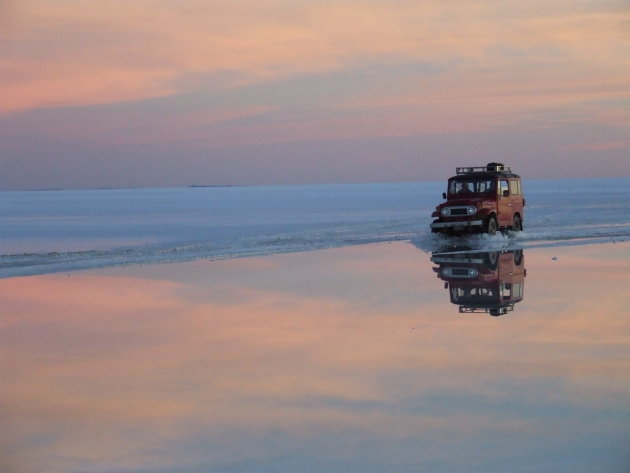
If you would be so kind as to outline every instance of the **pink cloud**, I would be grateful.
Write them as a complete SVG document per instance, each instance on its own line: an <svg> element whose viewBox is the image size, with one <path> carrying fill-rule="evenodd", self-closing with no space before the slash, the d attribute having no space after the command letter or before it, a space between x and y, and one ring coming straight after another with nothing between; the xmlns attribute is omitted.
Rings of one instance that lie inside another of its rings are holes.
<svg viewBox="0 0 630 473"><path fill-rule="evenodd" d="M562 148L567 151L599 151L614 150L630 148L630 140L620 140L618 141L606 141L598 142L578 143L567 145Z"/></svg>

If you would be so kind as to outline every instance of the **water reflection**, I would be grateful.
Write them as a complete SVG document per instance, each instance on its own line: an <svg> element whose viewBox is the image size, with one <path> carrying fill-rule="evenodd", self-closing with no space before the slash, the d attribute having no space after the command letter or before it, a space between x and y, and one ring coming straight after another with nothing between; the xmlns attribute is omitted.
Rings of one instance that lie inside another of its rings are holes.
<svg viewBox="0 0 630 473"><path fill-rule="evenodd" d="M574 248L528 249L528 299L518 307L520 317L504 317L499 324L489 317L439 317L454 311L430 268L441 265L413 246L402 242L261 258L124 268L0 280L0 472L5 473L257 473L386 472L390 473L443 472L490 473L516 472L593 473L624 471L630 427L630 318L624 316L628 306L630 243L576 252ZM509 252L499 252L495 264L489 256L485 276L498 278ZM481 265L450 264L480 271Z"/></svg>
<svg viewBox="0 0 630 473"><path fill-rule="evenodd" d="M439 253L432 255L431 261L439 266L432 267L439 279L443 280L445 289L448 289L451 303L459 306L459 313L486 313L492 316L498 316L506 314L514 310L515 304L523 300L524 294L524 285L526 273L523 250L509 250L503 251Z"/></svg>

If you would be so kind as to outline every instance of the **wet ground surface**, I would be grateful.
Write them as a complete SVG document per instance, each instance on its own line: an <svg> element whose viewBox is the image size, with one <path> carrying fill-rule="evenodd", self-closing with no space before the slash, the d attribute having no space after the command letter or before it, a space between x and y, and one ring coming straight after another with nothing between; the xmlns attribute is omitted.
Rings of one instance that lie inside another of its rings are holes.
<svg viewBox="0 0 630 473"><path fill-rule="evenodd" d="M237 260L125 267L0 280L0 418L0 471L5 472L358 472L626 472L630 465L630 243L541 248L511 251L428 254L409 243L399 242Z"/></svg>

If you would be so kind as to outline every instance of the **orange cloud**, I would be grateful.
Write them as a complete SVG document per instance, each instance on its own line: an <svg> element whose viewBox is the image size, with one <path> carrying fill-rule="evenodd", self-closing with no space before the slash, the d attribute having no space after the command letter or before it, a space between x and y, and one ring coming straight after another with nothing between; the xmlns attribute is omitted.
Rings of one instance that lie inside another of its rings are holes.
<svg viewBox="0 0 630 473"><path fill-rule="evenodd" d="M240 2L179 2L174 5L143 0L134 2L24 2L0 51L3 82L0 99L4 112L41 107L87 105L136 100L179 93L205 85L201 77L229 72L233 75L222 86L229 87L310 73L347 69L371 62L385 68L398 63L422 62L440 65L443 71L438 78L418 83L416 91L409 90L401 99L414 103L418 96L454 101L470 96L479 102L492 100L501 108L506 88L512 94L533 81L544 88L546 98L574 83L574 78L582 75L605 84L615 79L627 85L628 58L622 53L629 39L623 27L629 20L628 12L579 9L571 3L550 6L547 2L529 2L528 6L506 11L501 2L416 2L401 0L388 3L356 0L326 4L280 0L263 0L253 5ZM385 97L396 88L397 77L393 74L375 96ZM576 98L583 101L600 92L590 87ZM544 97L534 96L540 106Z"/></svg>

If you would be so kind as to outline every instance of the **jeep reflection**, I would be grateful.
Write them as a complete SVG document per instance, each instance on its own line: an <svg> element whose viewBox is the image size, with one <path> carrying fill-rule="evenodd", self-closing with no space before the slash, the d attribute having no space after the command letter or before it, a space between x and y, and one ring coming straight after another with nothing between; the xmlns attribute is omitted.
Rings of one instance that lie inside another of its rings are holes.
<svg viewBox="0 0 630 473"><path fill-rule="evenodd" d="M439 279L445 281L445 288L449 289L451 303L459 306L459 313L486 313L493 316L503 315L514 310L514 305L522 300L524 296L524 282L526 274L523 250L437 254L432 256L431 261L439 265L433 269Z"/></svg>
<svg viewBox="0 0 630 473"><path fill-rule="evenodd" d="M490 163L483 167L456 167L456 175L448 180L447 192L443 194L443 198L447 201L437 206L432 215L433 221L430 226L432 232L450 235L458 235L467 232L486 233L493 235L498 231L521 231L523 227L525 201L523 196L520 176L512 173L510 167L506 166L501 163Z"/></svg>

